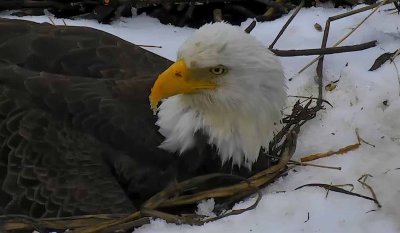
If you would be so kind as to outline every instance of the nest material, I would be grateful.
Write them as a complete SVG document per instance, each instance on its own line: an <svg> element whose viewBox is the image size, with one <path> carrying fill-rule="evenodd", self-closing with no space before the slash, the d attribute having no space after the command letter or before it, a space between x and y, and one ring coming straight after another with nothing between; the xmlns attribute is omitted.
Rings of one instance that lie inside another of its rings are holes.
<svg viewBox="0 0 400 233"><path fill-rule="evenodd" d="M232 24L239 24L249 18L253 18L259 21L266 21L273 20L282 16L294 8L300 2L297 0L198 0L194 1L174 0L71 0L2 0L0 3L0 10L16 10L13 14L18 16L35 15L43 15L48 11L56 17L63 18L89 18L98 20L101 23L109 23L113 20L121 16L126 17L132 17L132 8L139 14L144 13L157 18L164 24L171 24L177 26L188 26L197 28L206 23L218 21L226 21ZM358 1L350 0L331 0L336 6L353 5L358 4ZM314 6L319 3L329 1L327 0L307 0L305 6ZM376 0L365 0L365 3L372 4Z"/></svg>

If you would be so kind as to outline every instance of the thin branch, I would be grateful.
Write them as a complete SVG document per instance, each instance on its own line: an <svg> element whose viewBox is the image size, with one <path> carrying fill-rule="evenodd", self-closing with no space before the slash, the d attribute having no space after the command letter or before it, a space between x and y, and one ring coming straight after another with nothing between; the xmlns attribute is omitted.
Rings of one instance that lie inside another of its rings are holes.
<svg viewBox="0 0 400 233"><path fill-rule="evenodd" d="M295 10L288 20L282 28L272 43L270 44L269 49L273 49L273 47L279 39L289 25L298 13L303 6L304 6L305 0L302 0L299 5Z"/></svg>
<svg viewBox="0 0 400 233"><path fill-rule="evenodd" d="M370 191L375 201L375 202L380 209L382 206L378 200L376 195L374 191L371 186L366 183L366 179L369 177L373 177L372 176L368 174L365 174L361 176L358 180L358 182L362 184L364 186L362 187L367 187Z"/></svg>
<svg viewBox="0 0 400 233"><path fill-rule="evenodd" d="M136 44L137 46L141 47L145 47L158 48L162 48L162 46L154 45L150 45Z"/></svg>
<svg viewBox="0 0 400 233"><path fill-rule="evenodd" d="M396 71L397 76L398 80L399 88L400 86L400 74L396 64L394 60L400 53L400 49L397 49L397 50L393 56L391 57L391 61L393 64ZM399 89L399 97L400 95L400 87Z"/></svg>
<svg viewBox="0 0 400 233"><path fill-rule="evenodd" d="M327 32L329 32L330 22L355 14L368 10L375 8L371 13L367 16L355 27L348 33L333 45L332 47L336 47L338 45L346 39L354 32L373 14L383 5L391 3L396 0L384 0L383 2L377 3L352 11L342 14L331 17L329 17L326 23L325 30ZM317 61L324 57L322 56L324 55L320 55L309 63L298 72L299 75L301 73ZM324 33L323 44L322 48L326 47L327 35L329 33Z"/></svg>
<svg viewBox="0 0 400 233"><path fill-rule="evenodd" d="M372 41L360 44L348 46L335 47L325 48L307 49L301 50L286 50L270 49L275 55L283 57L300 56L321 55L332 54L350 52L364 50L373 47L375 47L377 42L375 39L374 41Z"/></svg>
<svg viewBox="0 0 400 233"><path fill-rule="evenodd" d="M255 27L256 26L256 22L254 19L250 24L245 30L246 33L250 33Z"/></svg>
<svg viewBox="0 0 400 233"><path fill-rule="evenodd" d="M204 221L205 223L218 220L223 218L229 216L237 215L245 212L251 210L255 209L259 203L262 197L262 194L260 190L257 191L257 196L256 200L252 205L248 207L243 209L231 210L227 212L216 217L211 218Z"/></svg>
<svg viewBox="0 0 400 233"><path fill-rule="evenodd" d="M312 97L303 96L293 95L289 95L288 97L300 98L309 99L318 100L318 98ZM328 101L324 99L322 99L323 102L327 104L333 108L333 105Z"/></svg>
<svg viewBox="0 0 400 233"><path fill-rule="evenodd" d="M356 193L334 186L335 185L316 183L309 183L311 184L307 184L300 186L295 189L296 190L306 187L319 187L324 188L328 190L336 192L354 196L363 198L375 202L376 204L380 204L379 203L376 199L366 196Z"/></svg>
<svg viewBox="0 0 400 233"><path fill-rule="evenodd" d="M303 162L295 161L289 161L293 164L301 166L309 166L323 168L336 170L340 170L343 168L339 167L335 167L331 166L320 165Z"/></svg>
<svg viewBox="0 0 400 233"><path fill-rule="evenodd" d="M289 160L288 164L291 164L301 166L309 166L323 168L336 170L340 170L343 168L339 167L329 166L323 165L319 165L310 163L302 162L294 160ZM267 155L267 156L272 158L279 159L279 157L271 155Z"/></svg>

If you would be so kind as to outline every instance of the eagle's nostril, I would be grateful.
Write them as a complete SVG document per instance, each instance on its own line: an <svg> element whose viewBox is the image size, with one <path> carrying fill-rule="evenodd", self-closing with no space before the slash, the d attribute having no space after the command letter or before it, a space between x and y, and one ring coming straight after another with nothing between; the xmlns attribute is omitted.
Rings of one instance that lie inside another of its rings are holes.
<svg viewBox="0 0 400 233"><path fill-rule="evenodd" d="M180 77L182 77L182 75L180 71L176 71L175 74L175 76Z"/></svg>

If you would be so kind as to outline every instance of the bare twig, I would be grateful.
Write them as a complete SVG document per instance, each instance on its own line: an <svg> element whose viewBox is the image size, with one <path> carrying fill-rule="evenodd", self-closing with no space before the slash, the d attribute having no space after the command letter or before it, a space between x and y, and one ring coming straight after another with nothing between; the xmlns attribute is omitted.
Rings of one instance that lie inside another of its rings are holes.
<svg viewBox="0 0 400 233"><path fill-rule="evenodd" d="M397 49L395 53L391 58L392 62L393 62L393 61L396 57L400 55L400 49Z"/></svg>
<svg viewBox="0 0 400 233"><path fill-rule="evenodd" d="M346 39L354 32L373 14L383 5L391 3L396 0L384 0L381 2L377 3L364 7L351 11L331 17L330 16L326 22L326 23L323 40L321 48L325 48L326 46L329 30L330 26L330 22L358 13L375 8L371 13L367 16L355 27L348 33L333 45L332 47L336 47ZM322 60L323 56L324 55L320 55L309 63L298 72L299 75L301 73L317 61L321 60L320 64L324 61Z"/></svg>
<svg viewBox="0 0 400 233"><path fill-rule="evenodd" d="M55 23L49 15L48 18L50 21L52 25L57 25Z"/></svg>
<svg viewBox="0 0 400 233"><path fill-rule="evenodd" d="M300 56L321 55L332 54L350 52L363 50L376 46L377 41L375 40L373 41L372 41L356 45L346 46L337 47L323 48L314 49L294 50L286 50L270 49L275 55L284 57L291 56Z"/></svg>
<svg viewBox="0 0 400 233"><path fill-rule="evenodd" d="M302 162L306 162L316 160L322 158L328 157L334 155L342 154L355 150L359 148L361 144L357 143L356 144L352 144L341 148L335 151L331 151L320 153L312 154L301 158L300 161Z"/></svg>
<svg viewBox="0 0 400 233"><path fill-rule="evenodd" d="M215 221L228 216L237 215L245 212L251 210L255 209L256 207L259 203L262 197L262 195L260 191L258 189L256 201L253 204L246 208L242 209L231 210L220 215L212 218L208 219L205 220L204 223L208 222Z"/></svg>
<svg viewBox="0 0 400 233"><path fill-rule="evenodd" d="M361 138L359 134L359 130L360 129L356 128L355 131L357 139L359 144L361 144L361 142L362 142L372 147L374 147L376 146L368 142L362 138Z"/></svg>
<svg viewBox="0 0 400 233"><path fill-rule="evenodd" d="M307 219L303 222L306 223L310 220L310 214L311 213L307 212Z"/></svg>
<svg viewBox="0 0 400 233"><path fill-rule="evenodd" d="M366 196L356 193L334 186L335 185L316 183L311 183L309 184L303 185L294 189L297 190L306 187L319 187L323 188L328 189L331 191L332 191L345 194L354 196L363 198L369 200L373 201L378 204L379 203L376 199Z"/></svg>
<svg viewBox="0 0 400 233"><path fill-rule="evenodd" d="M354 189L354 185L352 184L338 184L332 185L332 183L330 183L330 187L332 187L332 186L341 188L342 187L347 187L347 186L351 187L350 191L353 191ZM325 197L326 199L328 196L328 194L330 189L328 189Z"/></svg>
<svg viewBox="0 0 400 233"><path fill-rule="evenodd" d="M254 19L250 24L245 30L246 33L250 33L255 27L256 26L256 22Z"/></svg>
<svg viewBox="0 0 400 233"><path fill-rule="evenodd" d="M347 186L351 188L350 191L353 191L354 189L354 185L352 184L339 184L337 185L333 185L336 187L347 187Z"/></svg>
<svg viewBox="0 0 400 233"><path fill-rule="evenodd" d="M141 47L145 47L158 48L162 48L162 46L156 45L150 45L136 44L137 46Z"/></svg>
<svg viewBox="0 0 400 233"><path fill-rule="evenodd" d="M296 165L303 166L310 166L314 167L323 168L336 170L340 170L343 168L339 167L335 167L331 166L320 165L308 163L295 161L292 162L291 160L290 162Z"/></svg>
<svg viewBox="0 0 400 233"><path fill-rule="evenodd" d="M391 58L391 64L392 62L396 71L397 79L398 77L399 91L399 97L400 95L400 74L396 64L394 61L394 60L400 53L400 49L397 49L395 53Z"/></svg>
<svg viewBox="0 0 400 233"><path fill-rule="evenodd" d="M382 206L378 200L376 195L374 191L371 186L366 183L366 179L369 177L373 177L369 174L365 174L361 176L358 180L358 182L362 184L364 189L365 187L369 189L372 195L375 202L380 209Z"/></svg>
<svg viewBox="0 0 400 233"><path fill-rule="evenodd" d="M293 95L290 95L287 97L301 98L306 99L310 99L317 100L319 99L311 96L310 97L304 96ZM323 102L327 104L331 107L333 107L333 105L328 101L324 99L322 99L322 103Z"/></svg>
<svg viewBox="0 0 400 233"><path fill-rule="evenodd" d="M329 185L329 188L325 190L327 191L326 192L325 198L326 200L329 194L330 188L331 187L332 187L332 181Z"/></svg>
<svg viewBox="0 0 400 233"><path fill-rule="evenodd" d="M286 29L300 10L304 5L305 1L303 0L302 0L299 5L295 10L288 20L282 28L272 43L270 44L269 49L273 49L274 46L281 36Z"/></svg>
<svg viewBox="0 0 400 233"><path fill-rule="evenodd" d="M341 167L337 167L321 165L314 164L302 162L294 160L289 160L288 164L291 164L301 166L309 166L323 168L337 170L341 170ZM279 157L271 155L267 155L267 157L275 158L276 159L280 159Z"/></svg>

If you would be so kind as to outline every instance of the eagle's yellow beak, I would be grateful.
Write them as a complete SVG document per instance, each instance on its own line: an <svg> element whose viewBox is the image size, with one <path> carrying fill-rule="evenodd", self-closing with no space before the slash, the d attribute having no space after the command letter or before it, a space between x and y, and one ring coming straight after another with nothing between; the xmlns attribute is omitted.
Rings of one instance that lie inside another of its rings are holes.
<svg viewBox="0 0 400 233"><path fill-rule="evenodd" d="M179 94L183 94L192 93L198 90L205 89L214 89L218 86L210 80L198 79L193 76L183 60L179 60L172 65L159 76L156 81L151 90L150 99L151 109L156 113L158 103L163 99Z"/></svg>

